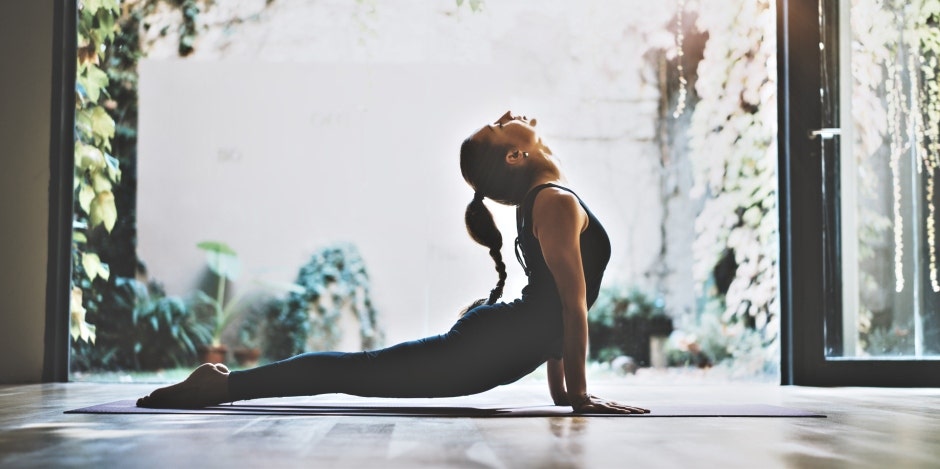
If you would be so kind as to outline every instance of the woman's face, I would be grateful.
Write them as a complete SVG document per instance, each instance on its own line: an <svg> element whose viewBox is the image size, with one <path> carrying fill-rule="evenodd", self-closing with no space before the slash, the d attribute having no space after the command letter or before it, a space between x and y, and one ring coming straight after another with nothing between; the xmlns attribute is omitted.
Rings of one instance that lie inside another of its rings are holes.
<svg viewBox="0 0 940 469"><path fill-rule="evenodd" d="M522 151L531 152L538 150L550 155L550 151L542 142L535 128L536 119L529 119L525 116L516 115L508 111L491 124L487 124L475 134L473 138L492 145L505 146Z"/></svg>

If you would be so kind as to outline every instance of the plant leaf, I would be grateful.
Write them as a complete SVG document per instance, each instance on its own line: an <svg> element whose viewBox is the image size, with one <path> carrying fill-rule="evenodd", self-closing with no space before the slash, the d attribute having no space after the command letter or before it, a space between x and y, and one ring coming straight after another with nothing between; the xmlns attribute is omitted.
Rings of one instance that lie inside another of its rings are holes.
<svg viewBox="0 0 940 469"><path fill-rule="evenodd" d="M225 243L214 241L205 241L197 244L197 247L205 251L208 268L221 278L226 278L233 281L236 280L240 272L240 263L235 251Z"/></svg>
<svg viewBox="0 0 940 469"><path fill-rule="evenodd" d="M78 195L78 198L80 206L85 213L90 213L90 206L92 201L96 195L94 189L88 184L81 184L81 188Z"/></svg>
<svg viewBox="0 0 940 469"><path fill-rule="evenodd" d="M113 193L109 191L99 193L92 201L89 213L89 221L92 228L103 223L109 234L113 229L117 219L117 211L115 203L115 199Z"/></svg>
<svg viewBox="0 0 940 469"><path fill-rule="evenodd" d="M103 153L96 147L78 142L76 142L76 167L80 170L96 170L104 167L105 162Z"/></svg>
<svg viewBox="0 0 940 469"><path fill-rule="evenodd" d="M91 112L91 126L93 134L96 140L102 143L106 150L110 150L110 141L113 137L115 132L115 122L107 112L101 106L95 106Z"/></svg>
<svg viewBox="0 0 940 469"><path fill-rule="evenodd" d="M97 102L100 96L101 90L107 87L109 80L107 74L99 68L93 64L89 64L85 72L85 79L81 81L83 82L88 97L91 102Z"/></svg>
<svg viewBox="0 0 940 469"><path fill-rule="evenodd" d="M94 192L99 193L110 191L113 187L110 179L106 175L101 172L94 172L91 177L92 181L92 185Z"/></svg>
<svg viewBox="0 0 940 469"><path fill-rule="evenodd" d="M98 9L102 7L102 0L83 0L82 3L83 11L87 11L89 13L95 13Z"/></svg>
<svg viewBox="0 0 940 469"><path fill-rule="evenodd" d="M87 276L92 282L98 275L100 270L101 262L99 257L96 253L88 252L82 253L82 258L81 262Z"/></svg>
<svg viewBox="0 0 940 469"><path fill-rule="evenodd" d="M119 182L121 178L121 173L119 160L111 155L107 154L104 154L105 158L105 162L107 166L107 170L108 176L113 182Z"/></svg>
<svg viewBox="0 0 940 469"><path fill-rule="evenodd" d="M78 287L73 287L70 302L70 334L73 340L82 340L87 342L94 343L96 336L96 331L95 326L85 322L85 317L86 311L82 304L82 290Z"/></svg>

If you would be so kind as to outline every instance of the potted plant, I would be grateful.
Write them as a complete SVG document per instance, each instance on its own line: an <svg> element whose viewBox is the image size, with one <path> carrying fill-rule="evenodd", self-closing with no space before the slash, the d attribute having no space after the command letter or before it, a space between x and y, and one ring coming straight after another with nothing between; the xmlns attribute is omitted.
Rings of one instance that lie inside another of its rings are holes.
<svg viewBox="0 0 940 469"><path fill-rule="evenodd" d="M265 335L265 356L272 359L281 359L310 350L331 350L337 347L344 333L340 326L340 317L344 314L353 314L360 324L358 333L362 351L378 347L383 342L383 333L378 324L378 314L371 300L370 282L363 258L356 247L349 243L339 243L318 249L306 264L302 266L294 283L289 285L289 294L286 300L268 308Z"/></svg>
<svg viewBox="0 0 940 469"><path fill-rule="evenodd" d="M197 295L201 302L209 307L212 330L211 343L203 344L199 347L199 360L203 363L222 363L226 361L228 349L221 341L222 332L234 317L233 313L239 301L238 297L226 301L226 287L228 282L236 280L240 272L240 263L236 252L226 244L218 241L204 241L197 244L197 247L205 252L208 269L214 274L216 282L215 295L214 297L201 290L197 290Z"/></svg>
<svg viewBox="0 0 940 469"><path fill-rule="evenodd" d="M673 329L672 319L666 314L662 299L652 298L638 289L621 286L602 288L597 300L589 312L589 332L590 356L593 360L607 362L619 356L630 356L639 366L666 366L664 347L667 339Z"/></svg>

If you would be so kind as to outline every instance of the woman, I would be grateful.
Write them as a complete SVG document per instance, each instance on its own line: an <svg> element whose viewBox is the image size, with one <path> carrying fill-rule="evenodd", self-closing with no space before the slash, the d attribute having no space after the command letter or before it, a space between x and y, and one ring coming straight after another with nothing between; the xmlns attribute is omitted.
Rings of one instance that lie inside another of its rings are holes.
<svg viewBox="0 0 940 469"><path fill-rule="evenodd" d="M154 391L136 404L143 407L198 407L253 398L341 393L372 397L447 397L477 393L518 380L547 361L550 393L555 405L570 406L578 413L645 413L649 410L602 399L587 393L585 367L588 336L587 311L596 298L610 254L610 242L601 224L573 192L557 184L563 176L534 128L537 121L506 113L492 124L484 126L463 142L460 157L462 175L476 192L466 211L466 228L473 239L488 248L500 278L488 298L470 306L448 333L396 345L382 350L354 353L325 352L304 354L249 370L231 372L222 364L203 364L181 383ZM482 199L487 197L501 204L517 206L516 254L529 279L521 298L510 303L498 303L507 276L501 254L502 237Z"/></svg>

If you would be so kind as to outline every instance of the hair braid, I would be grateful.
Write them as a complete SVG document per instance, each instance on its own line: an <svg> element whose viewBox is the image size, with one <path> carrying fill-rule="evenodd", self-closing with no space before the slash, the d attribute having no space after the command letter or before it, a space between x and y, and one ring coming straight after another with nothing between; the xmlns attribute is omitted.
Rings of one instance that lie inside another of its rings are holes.
<svg viewBox="0 0 940 469"><path fill-rule="evenodd" d="M498 299L502 297L504 285L507 277L506 266L502 259L501 251L497 249L489 249L490 256L493 258L498 275L498 281L496 286L491 292L486 304L494 304Z"/></svg>
<svg viewBox="0 0 940 469"><path fill-rule="evenodd" d="M483 202L482 194L475 194L473 200L468 204L465 215L465 221L468 233L474 241L488 248L498 274L498 281L496 286L491 292L485 304L494 304L502 295L507 275L506 266L502 259L501 252L503 241L502 236L489 210Z"/></svg>

